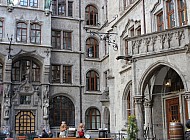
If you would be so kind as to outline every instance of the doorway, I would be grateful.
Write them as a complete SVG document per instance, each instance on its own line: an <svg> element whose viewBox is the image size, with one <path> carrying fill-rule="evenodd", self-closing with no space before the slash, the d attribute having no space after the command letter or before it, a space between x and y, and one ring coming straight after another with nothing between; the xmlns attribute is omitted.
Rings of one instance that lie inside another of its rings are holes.
<svg viewBox="0 0 190 140"><path fill-rule="evenodd" d="M19 111L17 115L16 113L15 120L15 130L16 134L26 134L35 132L35 118L34 114L30 111L20 111L20 113Z"/></svg>

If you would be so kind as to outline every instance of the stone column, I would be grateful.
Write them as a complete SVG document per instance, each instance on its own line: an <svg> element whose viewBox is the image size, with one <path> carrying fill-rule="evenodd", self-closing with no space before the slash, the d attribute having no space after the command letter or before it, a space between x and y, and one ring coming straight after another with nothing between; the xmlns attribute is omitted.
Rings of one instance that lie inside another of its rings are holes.
<svg viewBox="0 0 190 140"><path fill-rule="evenodd" d="M145 134L147 137L147 139L152 140L154 139L153 133L153 129L152 116L152 101L150 100L145 100L144 104L145 110L145 126L146 134Z"/></svg>
<svg viewBox="0 0 190 140"><path fill-rule="evenodd" d="M141 95L137 95L134 97L135 105L135 113L137 121L138 131L139 129L138 134L138 139L143 140L144 140L144 129L143 114L143 109L142 111L143 105L143 97Z"/></svg>
<svg viewBox="0 0 190 140"><path fill-rule="evenodd" d="M187 101L187 102L188 116L189 118L187 119L190 119L190 92L188 91L186 91L185 96L185 97Z"/></svg>

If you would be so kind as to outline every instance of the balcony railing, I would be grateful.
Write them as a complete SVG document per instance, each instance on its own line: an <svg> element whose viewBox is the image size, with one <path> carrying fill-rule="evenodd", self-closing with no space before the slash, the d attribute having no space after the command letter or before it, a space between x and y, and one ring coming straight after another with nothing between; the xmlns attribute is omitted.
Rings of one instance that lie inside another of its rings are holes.
<svg viewBox="0 0 190 140"><path fill-rule="evenodd" d="M162 53L169 52L186 49L188 51L190 47L189 43L189 38L190 26L185 26L183 27L175 28L163 31L164 32L156 32L139 36L138 36L127 38L128 44L128 55L132 55L133 57L137 57L150 55Z"/></svg>

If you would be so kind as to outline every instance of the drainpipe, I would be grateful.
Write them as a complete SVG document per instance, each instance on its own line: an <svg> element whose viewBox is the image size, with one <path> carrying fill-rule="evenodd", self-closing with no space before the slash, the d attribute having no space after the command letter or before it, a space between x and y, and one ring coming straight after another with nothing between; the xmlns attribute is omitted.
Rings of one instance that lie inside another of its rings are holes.
<svg viewBox="0 0 190 140"><path fill-rule="evenodd" d="M80 77L79 75L80 84L80 88L79 86L80 90L80 121L82 124L82 55L81 50L82 52L81 45L81 22L82 24L81 15L81 0L79 0L79 71Z"/></svg>
<svg viewBox="0 0 190 140"><path fill-rule="evenodd" d="M142 0L143 2L143 17L144 29L144 34L146 34L146 27L145 14L145 2L146 1Z"/></svg>

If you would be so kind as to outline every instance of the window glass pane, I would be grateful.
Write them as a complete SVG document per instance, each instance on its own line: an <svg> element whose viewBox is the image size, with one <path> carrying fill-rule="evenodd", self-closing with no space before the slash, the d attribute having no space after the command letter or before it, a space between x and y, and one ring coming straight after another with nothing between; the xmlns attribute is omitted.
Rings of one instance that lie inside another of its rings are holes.
<svg viewBox="0 0 190 140"><path fill-rule="evenodd" d="M60 122L64 121L62 120L66 121L68 126L75 126L75 108L73 102L68 98L64 96L57 96L53 98L50 102L50 125L53 126L60 126Z"/></svg>
<svg viewBox="0 0 190 140"><path fill-rule="evenodd" d="M73 2L69 1L68 4L68 16L72 17L73 15Z"/></svg>
<svg viewBox="0 0 190 140"><path fill-rule="evenodd" d="M29 1L25 0L20 0L20 5L23 6L27 6L28 5L27 2Z"/></svg>

